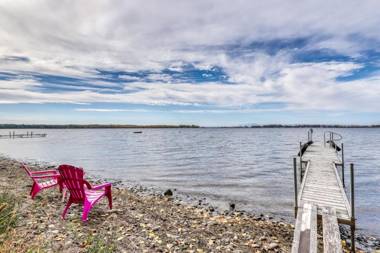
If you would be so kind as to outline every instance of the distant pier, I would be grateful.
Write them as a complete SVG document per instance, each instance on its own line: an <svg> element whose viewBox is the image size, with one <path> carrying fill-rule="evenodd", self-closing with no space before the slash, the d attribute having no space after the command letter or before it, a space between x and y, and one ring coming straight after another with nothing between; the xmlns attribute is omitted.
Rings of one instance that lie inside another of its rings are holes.
<svg viewBox="0 0 380 253"><path fill-rule="evenodd" d="M0 135L0 139L7 139L24 138L42 138L47 137L47 134L45 133L35 133L31 131L26 133L16 133L14 130L13 132L9 132L9 134L2 134Z"/></svg>
<svg viewBox="0 0 380 253"><path fill-rule="evenodd" d="M342 252L342 246L338 224L345 224L351 226L351 251L355 253L355 232L354 181L354 165L350 163L350 202L348 199L345 186L345 179L344 148L341 135L334 132L325 132L323 142L314 142L312 138L312 130L309 130L307 143L300 143L300 147L298 157L293 159L295 196L295 206L296 222L292 249L292 253L296 253L317 252L317 222L319 221L322 226L323 232L323 252Z"/></svg>

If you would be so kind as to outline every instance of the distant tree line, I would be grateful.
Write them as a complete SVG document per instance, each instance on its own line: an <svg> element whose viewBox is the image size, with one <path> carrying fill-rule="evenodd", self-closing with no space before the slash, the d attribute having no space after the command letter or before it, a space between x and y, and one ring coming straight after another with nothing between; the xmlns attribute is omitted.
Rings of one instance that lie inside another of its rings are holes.
<svg viewBox="0 0 380 253"><path fill-rule="evenodd" d="M113 128L199 128L199 126L195 125L133 125L111 124L73 124L61 125L39 124L0 124L0 129L81 129L85 128L90 129Z"/></svg>
<svg viewBox="0 0 380 253"><path fill-rule="evenodd" d="M267 124L263 125L258 125L240 126L243 128L379 128L380 126L380 125L374 124L376 125L350 125L330 124L296 124L292 125L276 124Z"/></svg>

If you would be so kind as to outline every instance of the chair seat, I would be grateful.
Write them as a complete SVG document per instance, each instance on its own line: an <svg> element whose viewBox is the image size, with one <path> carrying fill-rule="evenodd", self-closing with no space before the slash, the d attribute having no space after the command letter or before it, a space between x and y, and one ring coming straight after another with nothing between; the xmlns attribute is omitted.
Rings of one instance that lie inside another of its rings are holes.
<svg viewBox="0 0 380 253"><path fill-rule="evenodd" d="M85 188L85 194L88 201L92 204L94 203L99 199L105 195L105 191L103 189L101 190L90 190Z"/></svg>
<svg viewBox="0 0 380 253"><path fill-rule="evenodd" d="M54 186L58 184L58 180L56 179L52 179L50 180L38 181L38 185L43 188L46 188Z"/></svg>

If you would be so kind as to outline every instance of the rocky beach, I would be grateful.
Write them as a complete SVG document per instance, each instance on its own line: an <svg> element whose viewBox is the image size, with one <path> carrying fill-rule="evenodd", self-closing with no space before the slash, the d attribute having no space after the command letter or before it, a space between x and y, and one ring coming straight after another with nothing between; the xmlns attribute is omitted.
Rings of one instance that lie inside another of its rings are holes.
<svg viewBox="0 0 380 253"><path fill-rule="evenodd" d="M73 204L65 221L60 216L65 204L62 200L62 194L55 188L42 191L33 201L29 194L32 182L21 168L19 162L5 157L0 157L0 252L290 252L293 234L293 225L281 220L277 220L262 214L256 215L238 211L233 208L229 211L219 212L212 208L199 205L191 205L173 197L173 191L160 194L149 193L143 192L137 188L131 188L114 185L112 189L113 197L113 209L109 210L106 199L102 200L94 207L89 216L89 221L85 223L80 220L82 208ZM30 165L33 170L47 169L41 165ZM349 243L343 240L343 245L347 251ZM323 242L319 239L319 248ZM374 244L374 250L379 245Z"/></svg>

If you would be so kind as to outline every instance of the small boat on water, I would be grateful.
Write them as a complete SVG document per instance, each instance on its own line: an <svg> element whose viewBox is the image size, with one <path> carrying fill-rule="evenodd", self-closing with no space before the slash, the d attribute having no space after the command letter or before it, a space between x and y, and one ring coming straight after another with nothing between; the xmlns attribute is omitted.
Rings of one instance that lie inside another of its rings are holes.
<svg viewBox="0 0 380 253"><path fill-rule="evenodd" d="M141 131L134 131L133 133L137 134L141 134L143 132Z"/></svg>

